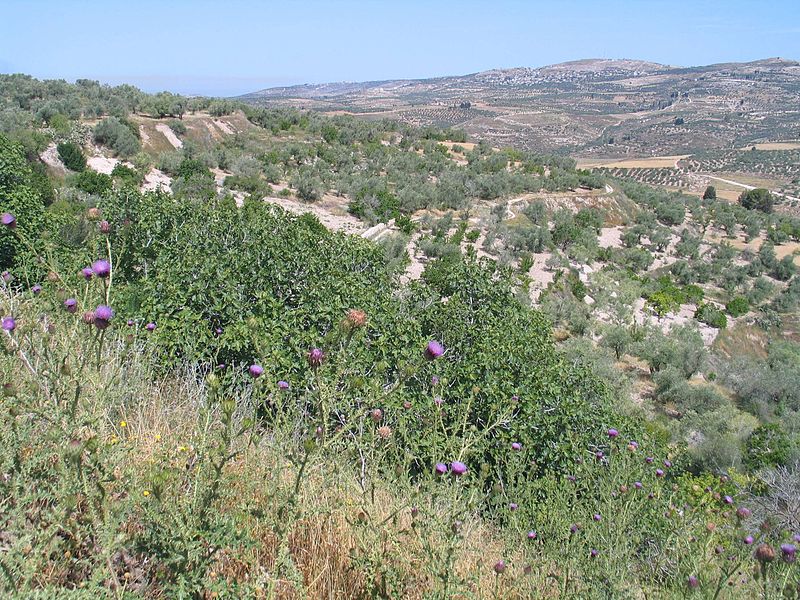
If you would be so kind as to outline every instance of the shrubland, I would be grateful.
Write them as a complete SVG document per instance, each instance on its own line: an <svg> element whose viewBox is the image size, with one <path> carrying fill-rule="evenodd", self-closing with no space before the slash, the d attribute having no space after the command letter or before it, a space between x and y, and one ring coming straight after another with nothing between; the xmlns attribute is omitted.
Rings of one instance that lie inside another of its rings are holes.
<svg viewBox="0 0 800 600"><path fill-rule="evenodd" d="M775 248L797 236L791 217L606 179L575 169L571 160L491 148L449 149L441 142L463 142L461 133L288 110L247 109L253 129L204 146L186 138L183 149L142 157L131 114L167 119L181 136L187 112L205 109L220 117L241 109L232 102L136 94L132 89L3 77L4 135L0 135L0 265L4 271L0 476L0 587L27 597L731 597L797 597L797 476L797 343L775 333L795 312L800 291L791 258L778 260ZM294 215L260 199L277 181L309 204L331 192L346 198L351 212L369 223L394 219L398 233L377 243L330 231L311 214ZM132 161L104 175L89 169L62 179L41 172L38 154L52 141L86 144L85 118L99 118L94 139ZM609 180L624 211L619 247L600 247L598 236L609 224L602 208L561 209L532 198L509 215L504 196L602 188ZM724 353L707 342L708 329L724 321L734 345L741 325L765 336L764 354ZM533 257L545 253L553 280L530 307ZM152 163L173 177L172 192L141 192L139 186ZM403 280L412 235L427 259L419 280ZM470 216L484 202L491 202L486 227L478 228ZM756 252L740 251L732 244L742 237L764 240ZM690 305L687 321L667 328L660 324ZM211 168L231 170L220 191ZM40 112L48 127L33 126Z"/></svg>

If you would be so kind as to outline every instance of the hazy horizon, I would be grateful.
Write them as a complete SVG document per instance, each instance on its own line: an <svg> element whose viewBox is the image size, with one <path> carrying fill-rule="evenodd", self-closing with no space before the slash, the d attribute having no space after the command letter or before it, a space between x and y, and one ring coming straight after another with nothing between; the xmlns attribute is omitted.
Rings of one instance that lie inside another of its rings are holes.
<svg viewBox="0 0 800 600"><path fill-rule="evenodd" d="M595 3L584 0L547 3L506 0L488 4L471 0L432 3L416 0L394 3L354 0L250 4L234 0L224 6L204 0L179 0L163 6L154 0L138 2L135 11L121 2L32 0L9 0L0 32L0 73L26 73L39 78L94 79L110 84L131 83L149 92L167 90L186 94L232 96L270 87L331 82L423 78L466 74L495 68L534 67L588 58L635 59L680 66L695 66L726 62L744 62L773 57L800 60L800 5L781 0L766 6L744 1L691 3L685 0L643 3L623 0Z"/></svg>

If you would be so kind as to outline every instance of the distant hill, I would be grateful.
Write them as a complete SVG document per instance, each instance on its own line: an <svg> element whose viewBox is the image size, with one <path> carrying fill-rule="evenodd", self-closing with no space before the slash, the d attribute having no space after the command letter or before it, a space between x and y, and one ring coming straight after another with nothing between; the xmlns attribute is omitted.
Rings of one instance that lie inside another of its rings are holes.
<svg viewBox="0 0 800 600"><path fill-rule="evenodd" d="M754 143L800 138L800 62L778 58L772 58L745 63L725 63L705 66L681 67L628 59L585 59L536 68L495 69L467 75L427 79L311 84L262 90L238 97L242 101L259 105L284 105L328 112L350 112L370 118L393 118L416 125L431 125L462 128L477 139L486 139L496 145L509 145L550 152L571 152L587 157L674 154L741 146Z"/></svg>

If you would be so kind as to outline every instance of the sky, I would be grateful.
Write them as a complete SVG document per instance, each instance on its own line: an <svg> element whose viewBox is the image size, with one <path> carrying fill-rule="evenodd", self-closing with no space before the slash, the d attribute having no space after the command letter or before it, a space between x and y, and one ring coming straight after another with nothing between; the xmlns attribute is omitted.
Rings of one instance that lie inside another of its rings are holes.
<svg viewBox="0 0 800 600"><path fill-rule="evenodd" d="M498 0L483 2L472 0L291 0L276 1L208 0L1 0L0 5L0 73L26 73L39 78L94 79L110 84L131 83L149 92L165 90L187 94L230 96L270 87L296 84L461 75L494 68L532 67L585 58L630 58L684 66L746 61L776 57L800 60L800 0L721 1L651 0Z"/></svg>

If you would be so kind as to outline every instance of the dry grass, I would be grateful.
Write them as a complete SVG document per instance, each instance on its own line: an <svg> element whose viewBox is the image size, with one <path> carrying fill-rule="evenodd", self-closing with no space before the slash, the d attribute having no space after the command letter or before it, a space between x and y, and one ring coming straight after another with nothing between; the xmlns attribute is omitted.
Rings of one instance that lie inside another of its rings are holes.
<svg viewBox="0 0 800 600"><path fill-rule="evenodd" d="M800 142L771 142L767 143L760 143L740 148L742 150L750 150L754 145L757 150L789 150L800 149Z"/></svg>
<svg viewBox="0 0 800 600"><path fill-rule="evenodd" d="M678 162L683 159L687 158L691 155L673 155L644 158L620 159L577 159L577 168L592 168L596 167L611 168L675 168Z"/></svg>
<svg viewBox="0 0 800 600"><path fill-rule="evenodd" d="M241 526L250 531L257 544L247 548L227 548L220 552L209 576L210 581L223 579L229 583L248 583L260 598L370 598L368 573L375 574L372 585L383 585L382 571L390 575L394 589L401 588L403 598L422 599L436 593L438 582L431 576L424 544L444 548L447 532L441 530L442 523L448 523L453 497L444 497L422 511L428 521L414 524L410 511L415 492L374 477L375 492L368 494L359 487L354 466L343 463L341 457L319 456L310 467L299 502L301 514L289 533L289 551L304 583L300 593L291 581L274 578L279 543L274 532L276 489L286 489L293 484L295 473L279 441L269 440L243 451L226 472L227 493L220 509L241 517ZM154 463L165 460L191 464L208 428L199 408L206 400L199 373L188 373L153 384L134 384L129 396L139 399L118 414L109 414L112 429L130 448L135 461L132 471L142 478L137 487L146 488L144 475ZM523 556L508 553L499 533L483 522L476 513L464 519L461 541L456 552L455 573L468 584L474 598L528 598L532 577L522 574ZM492 566L501 557L511 566L503 578L496 578ZM380 559L382 564L365 567L364 558ZM133 381L147 382L146 373L137 373ZM247 397L238 411L247 412Z"/></svg>

